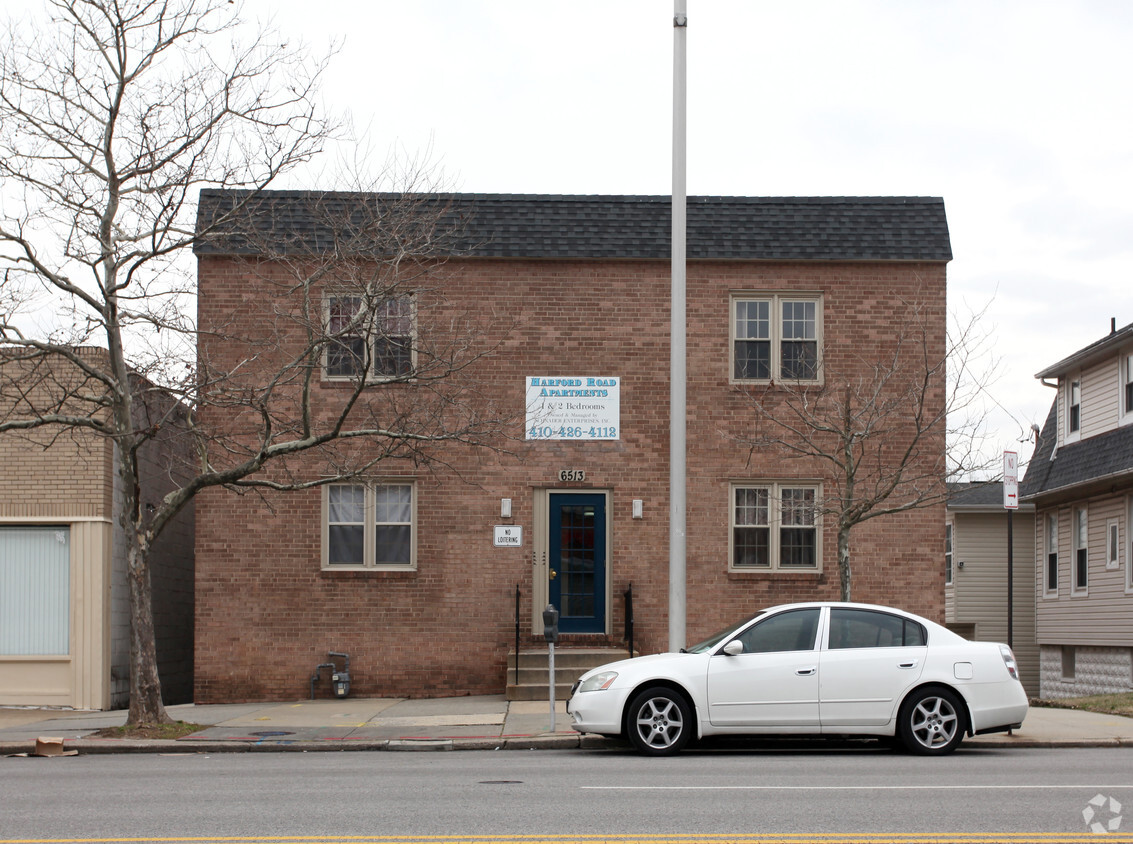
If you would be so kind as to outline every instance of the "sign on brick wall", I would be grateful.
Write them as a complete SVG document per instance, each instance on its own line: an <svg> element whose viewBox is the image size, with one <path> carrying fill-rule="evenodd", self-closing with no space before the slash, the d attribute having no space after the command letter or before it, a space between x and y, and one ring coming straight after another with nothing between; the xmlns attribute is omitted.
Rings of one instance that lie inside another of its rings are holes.
<svg viewBox="0 0 1133 844"><path fill-rule="evenodd" d="M526 391L526 440L571 440L575 441L616 440L620 439L620 377L547 377L533 376L525 379Z"/></svg>

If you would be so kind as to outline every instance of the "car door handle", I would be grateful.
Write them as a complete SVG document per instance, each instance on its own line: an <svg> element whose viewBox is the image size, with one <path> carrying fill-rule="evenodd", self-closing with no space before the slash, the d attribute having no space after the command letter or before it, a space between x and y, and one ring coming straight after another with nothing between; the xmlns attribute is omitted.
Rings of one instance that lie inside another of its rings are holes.
<svg viewBox="0 0 1133 844"><path fill-rule="evenodd" d="M911 669L916 667L918 663L918 659L913 659L908 661L904 662L898 664L898 667L904 669Z"/></svg>
<svg viewBox="0 0 1133 844"><path fill-rule="evenodd" d="M795 673L799 676L808 676L816 674L816 669L815 665L810 667L802 668L797 669Z"/></svg>

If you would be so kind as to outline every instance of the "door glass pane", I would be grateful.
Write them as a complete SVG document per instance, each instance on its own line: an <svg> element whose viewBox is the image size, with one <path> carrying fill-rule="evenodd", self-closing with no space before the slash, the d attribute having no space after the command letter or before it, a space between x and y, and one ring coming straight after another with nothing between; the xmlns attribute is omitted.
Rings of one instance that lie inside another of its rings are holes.
<svg viewBox="0 0 1133 844"><path fill-rule="evenodd" d="M770 617L748 629L738 637L744 646L744 653L761 653L810 650L814 648L820 610L816 609L807 609L784 612Z"/></svg>
<svg viewBox="0 0 1133 844"><path fill-rule="evenodd" d="M560 611L563 616L591 616L595 614L595 508L592 504L562 506L561 514L560 558L558 562L558 569L561 580L561 604Z"/></svg>

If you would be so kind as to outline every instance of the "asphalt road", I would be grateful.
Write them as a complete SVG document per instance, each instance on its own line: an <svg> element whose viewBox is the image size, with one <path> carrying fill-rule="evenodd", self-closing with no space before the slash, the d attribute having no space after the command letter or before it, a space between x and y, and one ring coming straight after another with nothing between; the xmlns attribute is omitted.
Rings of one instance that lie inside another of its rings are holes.
<svg viewBox="0 0 1133 844"><path fill-rule="evenodd" d="M698 750L667 760L605 750L507 752L127 755L0 759L0 841L83 842L198 840L247 841L365 841L411 837L435 841L520 835L526 840L709 841L894 841L1095 840L1082 814L1089 809L1094 822L1110 825L1108 840L1133 840L1120 832L1133 832L1133 754L1126 748L993 750L963 749L948 758L920 759L883 750ZM1128 815L1129 830L1111 828Z"/></svg>

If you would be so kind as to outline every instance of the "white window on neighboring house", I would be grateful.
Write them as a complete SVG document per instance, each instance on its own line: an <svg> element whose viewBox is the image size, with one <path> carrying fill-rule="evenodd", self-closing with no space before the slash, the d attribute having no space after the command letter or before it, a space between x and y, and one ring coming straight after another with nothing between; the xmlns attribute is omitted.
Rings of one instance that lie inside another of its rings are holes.
<svg viewBox="0 0 1133 844"><path fill-rule="evenodd" d="M821 562L819 521L817 507L819 491L817 486L783 482L769 483L737 484L732 487L731 528L731 569L736 570L769 570L818 571Z"/></svg>
<svg viewBox="0 0 1133 844"><path fill-rule="evenodd" d="M1073 590L1077 592L1085 592L1088 587L1088 513L1086 507L1076 507L1074 511L1074 535Z"/></svg>
<svg viewBox="0 0 1133 844"><path fill-rule="evenodd" d="M61 656L70 653L70 526L2 526L0 530L0 656Z"/></svg>
<svg viewBox="0 0 1133 844"><path fill-rule="evenodd" d="M763 295L738 295L733 297L731 307L731 373L734 381L811 383L821 381L822 297L781 294Z"/></svg>
<svg viewBox="0 0 1133 844"><path fill-rule="evenodd" d="M1046 516L1045 551L1046 555L1045 576L1045 592L1057 595L1059 582L1058 569L1058 544L1059 540L1058 521L1058 514L1055 512Z"/></svg>
<svg viewBox="0 0 1133 844"><path fill-rule="evenodd" d="M1133 421L1133 351L1122 354L1121 381L1122 386L1121 405L1125 421Z"/></svg>
<svg viewBox="0 0 1133 844"><path fill-rule="evenodd" d="M945 567L945 584L953 584L953 524L949 523L945 525L945 551L944 555Z"/></svg>
<svg viewBox="0 0 1133 844"><path fill-rule="evenodd" d="M1119 567L1120 557L1119 532L1119 522L1117 518L1107 520L1106 530L1107 544L1106 569L1115 569Z"/></svg>
<svg viewBox="0 0 1133 844"><path fill-rule="evenodd" d="M1081 425L1081 380L1071 380L1067 389L1067 430L1068 438L1074 438L1080 435Z"/></svg>
<svg viewBox="0 0 1133 844"><path fill-rule="evenodd" d="M326 319L328 342L324 356L324 372L328 379L356 379L364 374L367 378L377 380L406 377L412 373L414 364L413 342L414 336L413 302L410 296L393 296L380 299L367 310L364 297L349 295L329 296L326 301Z"/></svg>
<svg viewBox="0 0 1133 844"><path fill-rule="evenodd" d="M328 569L410 569L415 567L415 507L413 482L389 482L377 483L344 483L326 485L323 494L323 568Z"/></svg>

